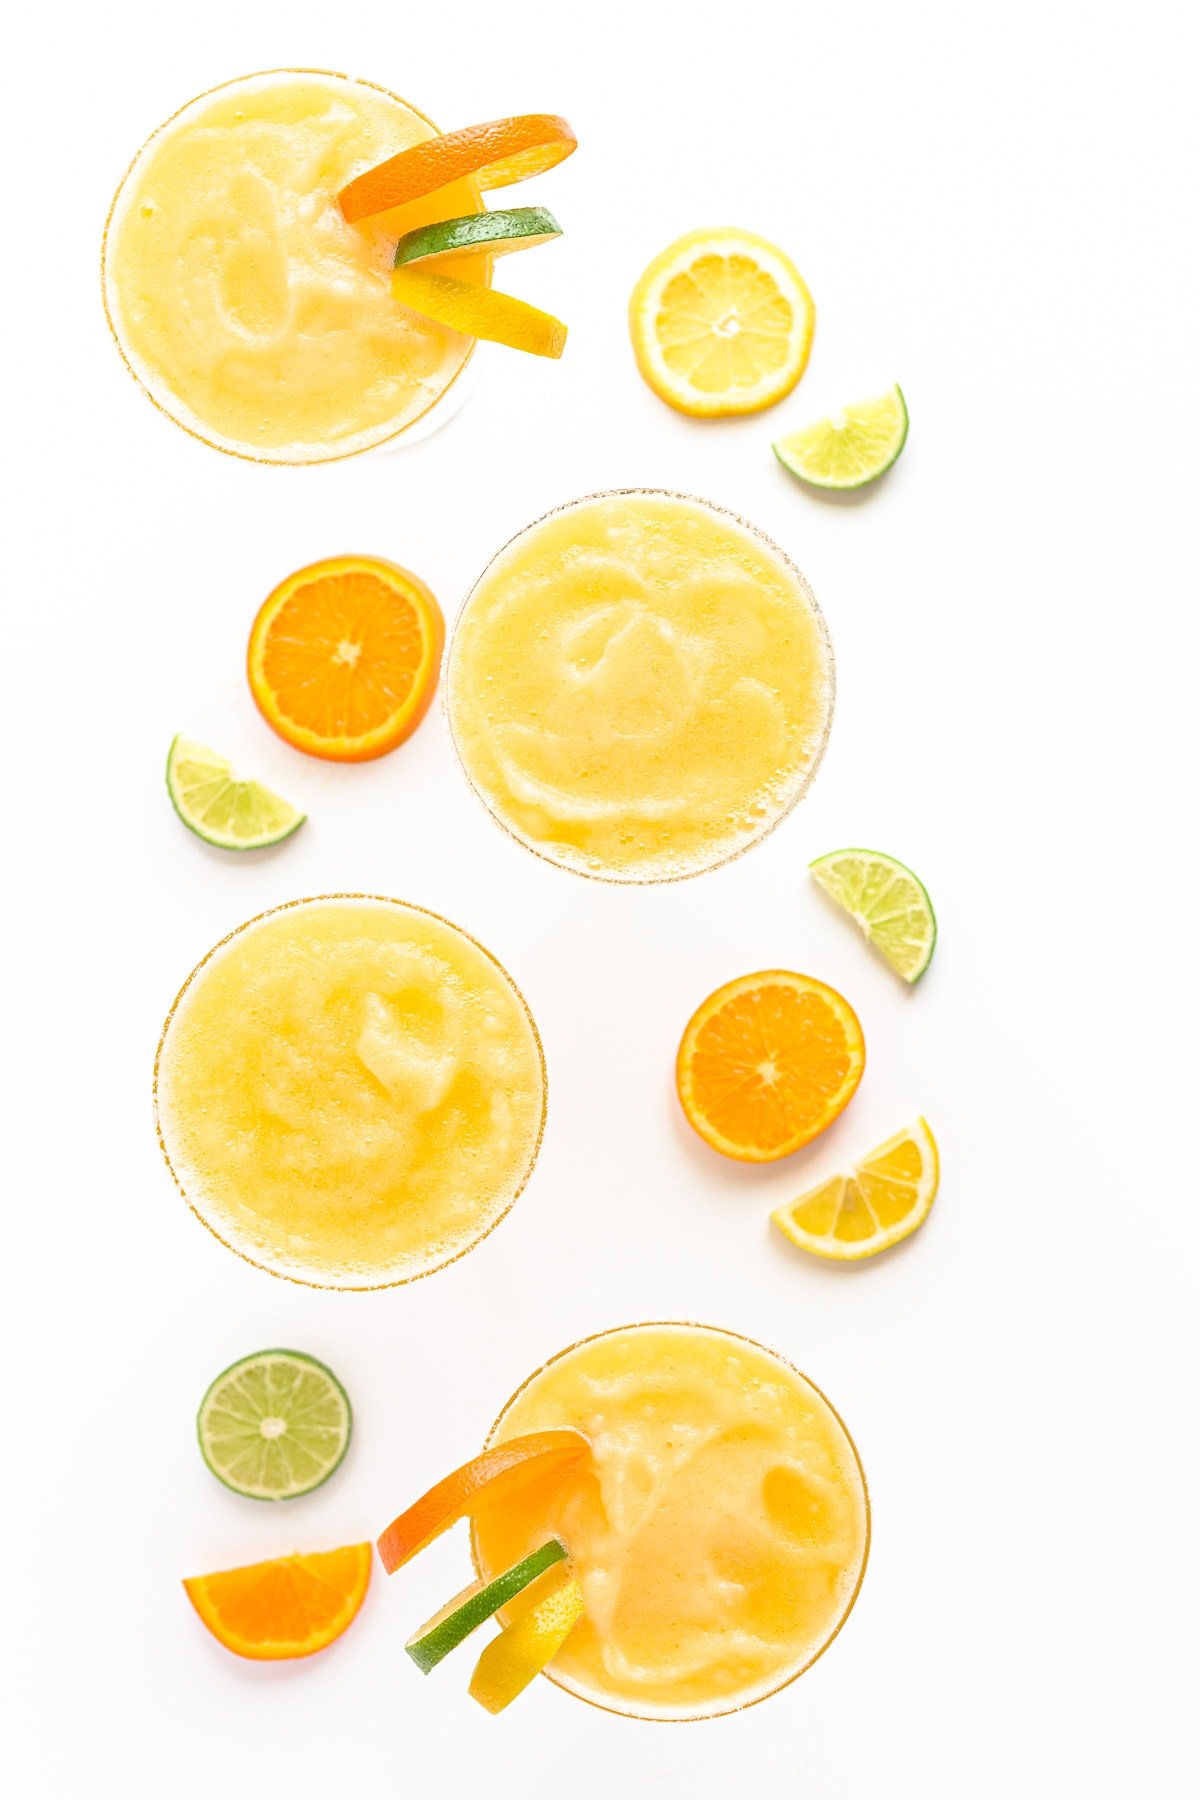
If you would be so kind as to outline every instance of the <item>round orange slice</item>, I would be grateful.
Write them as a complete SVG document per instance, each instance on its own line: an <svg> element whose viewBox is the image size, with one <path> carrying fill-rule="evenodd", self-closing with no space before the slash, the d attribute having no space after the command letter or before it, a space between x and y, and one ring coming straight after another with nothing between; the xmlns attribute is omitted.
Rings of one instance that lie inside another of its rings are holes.
<svg viewBox="0 0 1200 1800"><path fill-rule="evenodd" d="M450 1526L484 1506L510 1500L525 1483L556 1475L590 1453L586 1438L573 1430L547 1430L514 1438L491 1447L434 1486L387 1527L376 1542L386 1572L394 1572Z"/></svg>
<svg viewBox="0 0 1200 1800"><path fill-rule="evenodd" d="M429 139L390 158L352 180L338 195L343 216L350 224L429 194L455 181L471 177L482 190L495 190L546 172L573 152L578 142L570 125L559 116L538 114L516 116L474 125Z"/></svg>
<svg viewBox="0 0 1200 1800"><path fill-rule="evenodd" d="M696 1010L683 1035L675 1065L678 1094L689 1123L712 1148L733 1159L765 1163L786 1156L811 1141L841 1113L857 1089L865 1063L865 1043L857 1016L842 995L816 979L783 969L746 975L719 988Z"/></svg>
<svg viewBox="0 0 1200 1800"><path fill-rule="evenodd" d="M211 1634L229 1651L253 1660L279 1660L305 1657L323 1649L343 1634L360 1610L368 1585L371 1566L371 1545L364 1542L313 1555L297 1554L183 1581L183 1586L196 1612Z"/></svg>
<svg viewBox="0 0 1200 1800"><path fill-rule="evenodd" d="M255 619L248 648L248 674L253 697L266 722L290 745L311 755L335 761L366 761L391 751L414 732L433 698L445 626L435 597L419 578L385 559L345 556L314 563L291 575L271 592Z"/></svg>

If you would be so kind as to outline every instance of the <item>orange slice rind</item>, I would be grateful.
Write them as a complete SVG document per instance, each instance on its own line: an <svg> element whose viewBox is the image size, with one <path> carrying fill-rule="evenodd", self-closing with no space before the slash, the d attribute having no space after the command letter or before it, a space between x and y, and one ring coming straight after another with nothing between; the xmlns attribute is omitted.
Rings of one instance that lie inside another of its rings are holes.
<svg viewBox="0 0 1200 1800"><path fill-rule="evenodd" d="M509 1609L515 1616L482 1652L468 1688L472 1697L493 1715L507 1707L553 1659L585 1612L583 1596L577 1579L566 1569L547 1576Z"/></svg>
<svg viewBox="0 0 1200 1800"><path fill-rule="evenodd" d="M918 1118L913 1124L881 1144L844 1173L832 1177L770 1215L787 1240L816 1255L829 1260L856 1261L870 1257L912 1235L927 1218L938 1192L940 1168L936 1142L925 1118Z"/></svg>
<svg viewBox="0 0 1200 1800"><path fill-rule="evenodd" d="M371 1545L362 1543L312 1555L298 1554L186 1580L182 1584L198 1616L213 1636L230 1652L251 1660L281 1660L305 1657L325 1648L343 1634L359 1612L368 1587L371 1567Z"/></svg>
<svg viewBox="0 0 1200 1800"><path fill-rule="evenodd" d="M785 970L769 970L736 979L709 996L687 1024L677 1056L676 1077L679 1098L689 1123L712 1148L727 1156L747 1162L768 1162L787 1155L811 1141L840 1114L857 1089L865 1063L865 1045L859 1019L843 996L817 979Z"/></svg>
<svg viewBox="0 0 1200 1800"><path fill-rule="evenodd" d="M341 190L338 199L345 220L352 223L426 196L459 179L473 179L482 190L492 190L517 183L550 169L575 151L577 140L568 122L555 115L532 114L510 117L466 127L419 143L362 173Z"/></svg>
<svg viewBox="0 0 1200 1800"><path fill-rule="evenodd" d="M248 676L254 700L267 723L292 747L329 761L367 761L393 750L417 728L433 697L444 634L442 614L434 595L417 576L383 559L345 555L312 564L292 574L269 595L254 621L248 648Z"/></svg>
<svg viewBox="0 0 1200 1800"><path fill-rule="evenodd" d="M410 310L460 333L556 360L561 356L567 340L567 328L559 319L505 293L407 264L392 271L392 291L395 299Z"/></svg>
<svg viewBox="0 0 1200 1800"><path fill-rule="evenodd" d="M435 1485L385 1529L376 1542L380 1557L389 1575L452 1525L483 1507L511 1497L523 1483L562 1472L590 1453L586 1438L572 1430L551 1430L524 1435L491 1447Z"/></svg>

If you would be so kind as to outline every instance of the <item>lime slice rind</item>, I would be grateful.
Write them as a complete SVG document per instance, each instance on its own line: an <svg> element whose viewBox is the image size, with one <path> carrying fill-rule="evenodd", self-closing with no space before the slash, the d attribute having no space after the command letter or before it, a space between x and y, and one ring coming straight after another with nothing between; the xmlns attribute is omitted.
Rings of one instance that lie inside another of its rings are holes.
<svg viewBox="0 0 1200 1800"><path fill-rule="evenodd" d="M174 810L184 825L205 842L218 848L239 851L265 848L289 838L304 822L307 816L257 781L243 781L234 776L230 762L219 754L179 734L172 741L167 759L166 784Z"/></svg>
<svg viewBox="0 0 1200 1800"><path fill-rule="evenodd" d="M424 1673L428 1673L452 1650L529 1586L548 1569L565 1559L567 1550L560 1540L553 1538L487 1584L476 1582L467 1588L416 1632L406 1645L408 1655Z"/></svg>
<svg viewBox="0 0 1200 1800"><path fill-rule="evenodd" d="M871 484L891 468L905 447L909 424L907 405L898 384L876 398L846 407L842 411L777 440L772 447L777 458L789 472L810 485L833 491L850 491Z"/></svg>
<svg viewBox="0 0 1200 1800"><path fill-rule="evenodd" d="M545 208L532 207L495 210L427 224L399 238L394 255L394 267L402 267L419 261L434 262L441 258L483 252L496 256L535 247L561 235L561 228L552 214Z"/></svg>
<svg viewBox="0 0 1200 1800"><path fill-rule="evenodd" d="M883 853L860 848L849 848L830 853L809 864L813 877L834 902L854 919L863 933L899 976L912 986L924 974L932 958L937 938L937 924L932 902L922 882L906 865Z"/></svg>
<svg viewBox="0 0 1200 1800"><path fill-rule="evenodd" d="M314 1490L328 1480L346 1456L352 1429L352 1412L346 1392L328 1367L304 1353L278 1349L255 1352L224 1369L207 1389L197 1414L197 1440L206 1465L223 1486L247 1498L268 1501L291 1499Z"/></svg>

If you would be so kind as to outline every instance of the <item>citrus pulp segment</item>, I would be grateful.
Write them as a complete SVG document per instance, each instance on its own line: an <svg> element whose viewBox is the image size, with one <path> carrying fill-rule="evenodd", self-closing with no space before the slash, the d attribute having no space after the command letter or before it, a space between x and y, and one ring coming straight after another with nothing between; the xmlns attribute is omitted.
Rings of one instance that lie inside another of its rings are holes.
<svg viewBox="0 0 1200 1800"><path fill-rule="evenodd" d="M847 1172L829 1179L772 1214L773 1221L790 1242L827 1260L854 1261L868 1258L908 1237L925 1221L936 1197L939 1181L939 1156L934 1136L923 1117L873 1150Z"/></svg>
<svg viewBox="0 0 1200 1800"><path fill-rule="evenodd" d="M302 567L277 586L257 613L248 646L248 676L254 700L267 723L289 744L313 756L336 761L365 761L388 753L413 733L428 708L436 685L444 628L440 607L424 581L397 565L375 557L341 556Z"/></svg>
<svg viewBox="0 0 1200 1800"><path fill-rule="evenodd" d="M857 1089L865 1063L865 1044L858 1018L844 997L817 979L781 969L736 978L709 996L687 1024L677 1056L676 1075L679 1097L689 1123L709 1145L728 1157L751 1162L775 1161L808 1143L840 1114Z"/></svg>
<svg viewBox="0 0 1200 1800"><path fill-rule="evenodd" d="M862 849L847 849L826 854L809 865L815 880L840 907L850 914L866 936L904 980L914 984L926 970L933 955L937 934L936 918L928 892L913 872L897 860L879 852Z"/></svg>
<svg viewBox="0 0 1200 1800"><path fill-rule="evenodd" d="M217 1376L205 1394L198 1412L197 1429L201 1452L212 1473L231 1490L251 1498L274 1501L297 1497L323 1485L344 1459L351 1437L352 1415L348 1397L332 1371L312 1357L289 1350L267 1350L242 1358Z"/></svg>
<svg viewBox="0 0 1200 1800"><path fill-rule="evenodd" d="M283 1660L309 1656L327 1647L345 1632L360 1610L370 1579L371 1545L362 1543L322 1553L289 1556L186 1580L182 1583L193 1607L208 1630L228 1651L251 1660Z"/></svg>
<svg viewBox="0 0 1200 1800"><path fill-rule="evenodd" d="M698 418L755 412L776 403L793 389L807 366L815 321L813 300L799 272L779 248L757 235L729 227L692 232L668 247L647 267L634 289L630 304L630 331L639 370L652 389L673 408Z"/></svg>
<svg viewBox="0 0 1200 1800"><path fill-rule="evenodd" d="M188 829L208 843L219 848L235 850L260 849L280 842L296 832L307 816L257 781L237 779L227 758L179 734L172 741L167 759L166 780L169 796L176 813Z"/></svg>
<svg viewBox="0 0 1200 1800"><path fill-rule="evenodd" d="M876 398L849 406L825 419L785 436L772 445L778 459L793 474L812 485L833 490L849 490L865 486L886 472L898 458L906 441L909 423L906 402L898 385Z"/></svg>

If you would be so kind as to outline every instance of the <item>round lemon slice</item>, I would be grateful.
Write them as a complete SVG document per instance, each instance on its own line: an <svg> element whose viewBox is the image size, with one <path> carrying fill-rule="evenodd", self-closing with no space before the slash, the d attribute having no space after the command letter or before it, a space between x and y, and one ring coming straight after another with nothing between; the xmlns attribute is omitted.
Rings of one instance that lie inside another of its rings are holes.
<svg viewBox="0 0 1200 1800"><path fill-rule="evenodd" d="M678 410L697 418L754 413L777 402L793 390L808 362L815 320L814 302L800 274L782 251L765 239L733 227L693 231L667 248L648 266L635 287L630 303L630 329L639 371L658 396Z"/></svg>
<svg viewBox="0 0 1200 1800"><path fill-rule="evenodd" d="M923 1117L879 1146L845 1172L817 1186L770 1215L779 1229L792 1243L825 1259L850 1261L869 1258L915 1232L928 1215L938 1191L939 1157L933 1134Z"/></svg>

